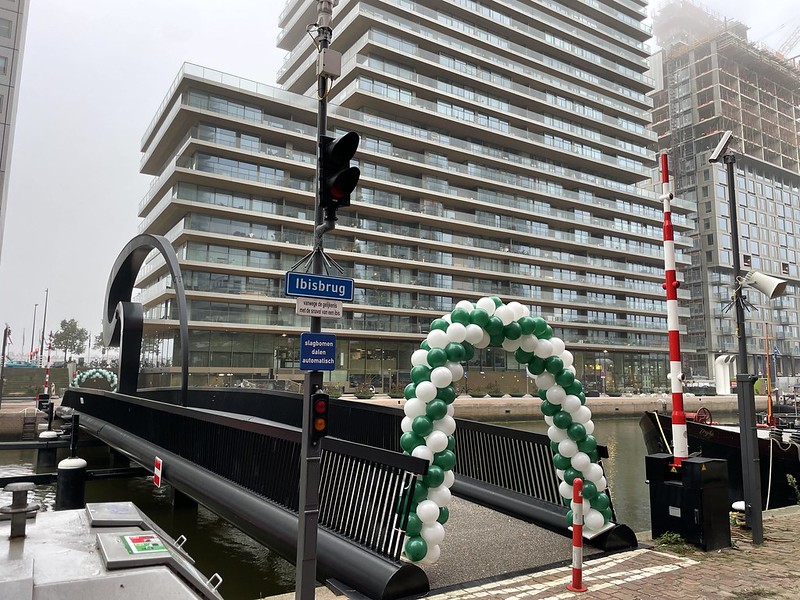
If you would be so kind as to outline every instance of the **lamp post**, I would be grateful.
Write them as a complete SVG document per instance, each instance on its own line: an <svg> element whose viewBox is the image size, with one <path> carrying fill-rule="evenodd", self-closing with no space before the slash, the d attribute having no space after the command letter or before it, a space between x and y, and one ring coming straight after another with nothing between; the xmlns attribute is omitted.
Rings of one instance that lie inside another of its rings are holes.
<svg viewBox="0 0 800 600"><path fill-rule="evenodd" d="M45 290L46 295L43 314L43 318L41 338L39 360L39 367L43 366L44 344L45 336L46 320L47 308L49 296L49 288Z"/></svg>
<svg viewBox="0 0 800 600"><path fill-rule="evenodd" d="M38 303L35 303L33 317L33 323L31 331L31 343L29 356L29 360L32 360L33 353L35 341L36 323L36 315L38 307Z"/></svg>

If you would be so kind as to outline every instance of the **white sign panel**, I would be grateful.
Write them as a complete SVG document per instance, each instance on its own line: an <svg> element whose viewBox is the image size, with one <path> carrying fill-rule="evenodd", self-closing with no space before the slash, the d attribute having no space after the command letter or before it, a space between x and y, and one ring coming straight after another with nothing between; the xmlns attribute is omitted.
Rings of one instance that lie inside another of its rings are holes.
<svg viewBox="0 0 800 600"><path fill-rule="evenodd" d="M296 301L296 314L299 316L305 316L329 318L341 318L343 315L343 302L338 300L333 300L310 298L298 297Z"/></svg>

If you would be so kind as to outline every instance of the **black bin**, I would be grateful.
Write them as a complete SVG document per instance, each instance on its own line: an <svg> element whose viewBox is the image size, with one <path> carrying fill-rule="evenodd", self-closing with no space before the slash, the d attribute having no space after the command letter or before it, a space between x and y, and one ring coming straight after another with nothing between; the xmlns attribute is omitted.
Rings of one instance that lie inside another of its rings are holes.
<svg viewBox="0 0 800 600"><path fill-rule="evenodd" d="M50 395L45 393L40 393L37 397L37 406L38 410L47 411L51 401L50 399Z"/></svg>
<svg viewBox="0 0 800 600"><path fill-rule="evenodd" d="M650 488L651 526L654 539L668 532L678 533L688 542L699 546L706 551L729 547L731 542L730 531L727 464L725 460L699 457L684 459L679 467L672 466L674 456L667 454L646 455L646 475Z"/></svg>

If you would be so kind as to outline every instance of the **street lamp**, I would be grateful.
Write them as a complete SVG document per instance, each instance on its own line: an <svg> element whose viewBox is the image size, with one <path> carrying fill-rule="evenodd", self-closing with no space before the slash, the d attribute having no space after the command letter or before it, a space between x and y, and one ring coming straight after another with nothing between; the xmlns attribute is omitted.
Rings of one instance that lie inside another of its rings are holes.
<svg viewBox="0 0 800 600"><path fill-rule="evenodd" d="M762 508L760 474L755 408L754 376L748 373L747 347L745 335L745 311L750 305L742 293L744 286L756 288L771 299L784 294L787 282L753 271L744 275L741 268L735 190L735 167L736 157L728 147L733 135L731 131L725 131L718 144L709 157L709 163L716 163L722 160L727 170L728 196L731 227L733 268L737 285L730 303L725 309L735 306L736 330L738 341L737 374L737 398L738 402L743 488L746 524L751 528L753 544L761 544L763 540Z"/></svg>

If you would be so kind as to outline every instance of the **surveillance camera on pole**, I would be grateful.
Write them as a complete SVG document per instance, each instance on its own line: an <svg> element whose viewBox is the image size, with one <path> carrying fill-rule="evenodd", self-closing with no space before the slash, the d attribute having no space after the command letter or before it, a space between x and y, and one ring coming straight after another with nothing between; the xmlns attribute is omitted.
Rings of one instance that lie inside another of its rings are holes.
<svg viewBox="0 0 800 600"><path fill-rule="evenodd" d="M733 132L730 130L726 130L723 134L718 144L709 157L709 163L715 163L719 162L720 158L724 155L733 136Z"/></svg>

